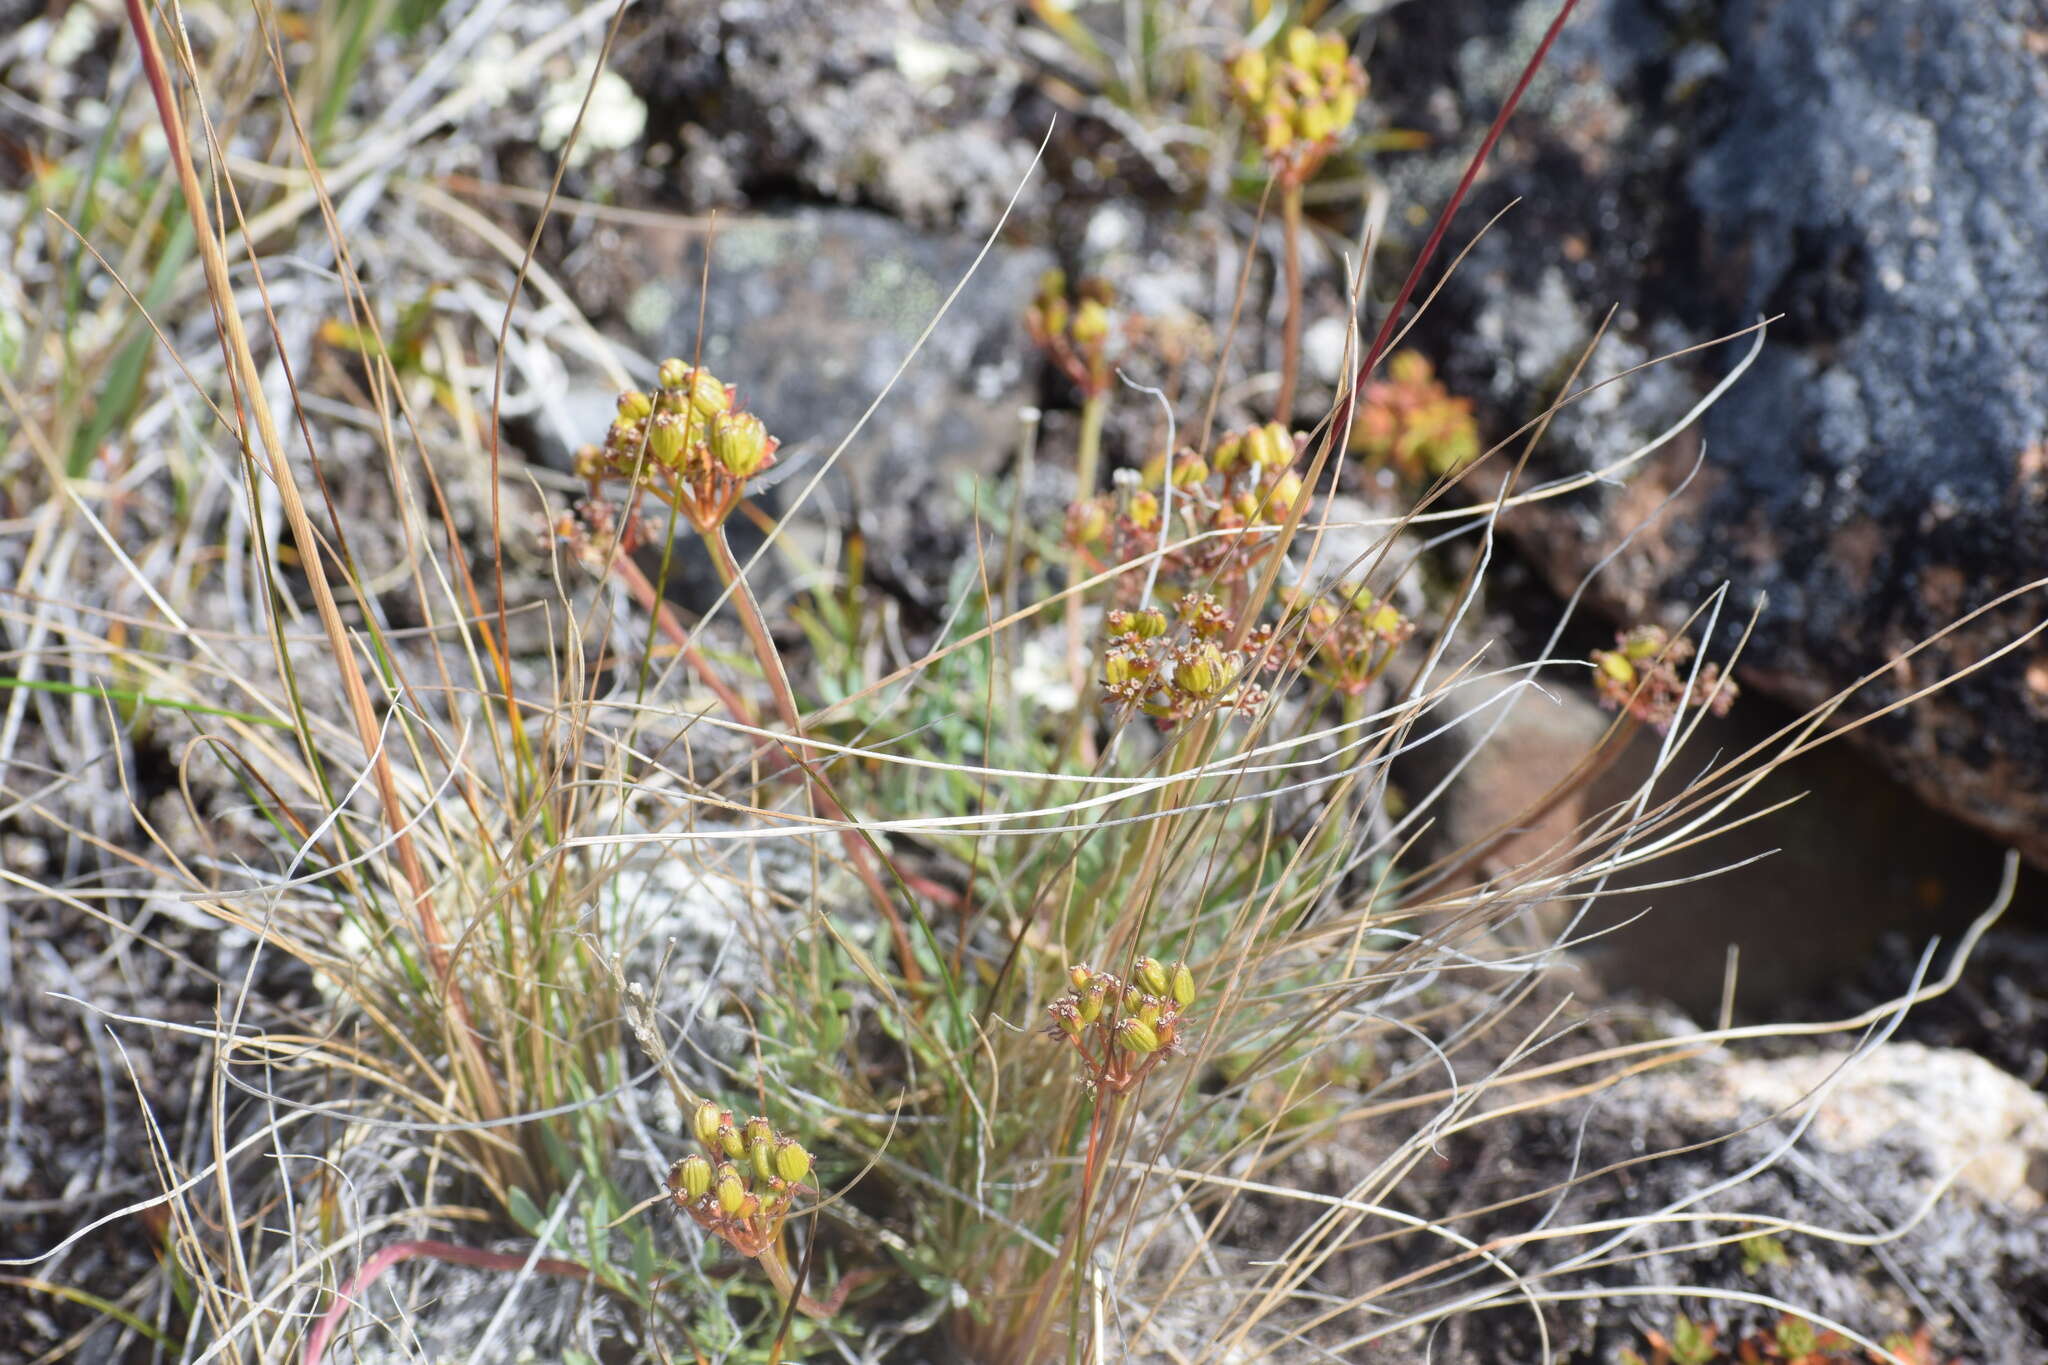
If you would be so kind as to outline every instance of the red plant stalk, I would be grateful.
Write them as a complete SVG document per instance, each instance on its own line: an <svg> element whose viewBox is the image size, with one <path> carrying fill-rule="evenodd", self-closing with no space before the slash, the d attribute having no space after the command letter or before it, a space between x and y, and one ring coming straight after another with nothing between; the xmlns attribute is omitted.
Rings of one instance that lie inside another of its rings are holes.
<svg viewBox="0 0 2048 1365"><path fill-rule="evenodd" d="M756 1258L777 1292L787 1300L792 1296L797 1310L818 1321L828 1321L838 1314L852 1290L860 1284L880 1276L881 1271L871 1268L849 1271L828 1291L823 1299L818 1299L800 1291L794 1271L781 1247L781 1239L779 1233L774 1244Z"/></svg>
<svg viewBox="0 0 2048 1365"><path fill-rule="evenodd" d="M1358 394L1390 345L1406 305L1443 240L1451 222L1572 12L1579 0L1562 0L1557 14L1531 56L1437 220L1358 369L1354 382L1343 391L1337 411L1303 478L1305 488L1317 488L1333 454L1347 442ZM1282 545L1291 542L1312 500L1297 499L1277 538ZM1266 568L1253 598L1264 601L1279 576L1280 560L1276 557ZM1228 642L1231 649L1241 645L1249 632L1252 616L1242 615Z"/></svg>
<svg viewBox="0 0 2048 1365"><path fill-rule="evenodd" d="M1282 336L1283 352L1280 388L1275 400L1274 419L1293 429L1293 413L1300 361L1302 313L1302 288L1300 241L1303 224L1303 186L1291 171L1282 186L1284 292L1287 307Z"/></svg>
<svg viewBox="0 0 2048 1365"><path fill-rule="evenodd" d="M394 1243L376 1252L337 1290L335 1301L321 1317L306 1340L301 1359L302 1365L321 1365L323 1353L346 1313L384 1272L405 1260L421 1258L491 1270L518 1270L528 1267L527 1256L490 1252L435 1240L416 1240ZM531 1262L533 1272L587 1279L591 1276L587 1268L573 1262L541 1257Z"/></svg>
<svg viewBox="0 0 2048 1365"><path fill-rule="evenodd" d="M652 583L627 554L614 555L610 570L628 590L640 607L654 617L659 628L679 649L685 661L731 715L742 724L753 725L757 723L747 702L724 681L696 646L668 603L662 599Z"/></svg>
<svg viewBox="0 0 2048 1365"><path fill-rule="evenodd" d="M1527 63L1434 225L1385 318L1359 368L1353 385L1343 396L1337 419L1331 429L1330 442L1347 438L1357 395L1391 342L1403 310L1446 235L1451 222L1501 136L1508 121L1534 79L1579 0L1562 0L1558 11Z"/></svg>
<svg viewBox="0 0 2048 1365"><path fill-rule="evenodd" d="M1068 1359L1071 1363L1078 1358L1082 1319L1081 1304L1085 1289L1085 1273L1088 1256L1088 1216L1100 1167L1101 1139L1104 1119L1118 1097L1113 1093L1098 1088L1092 1114L1074 1233L1074 1292L1068 1327Z"/></svg>

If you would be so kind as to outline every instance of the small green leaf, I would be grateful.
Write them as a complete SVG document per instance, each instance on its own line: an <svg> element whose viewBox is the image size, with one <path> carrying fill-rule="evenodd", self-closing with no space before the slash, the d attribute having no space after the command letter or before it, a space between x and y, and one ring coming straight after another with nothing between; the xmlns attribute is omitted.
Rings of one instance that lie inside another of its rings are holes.
<svg viewBox="0 0 2048 1365"><path fill-rule="evenodd" d="M1770 1234L1758 1234L1744 1239L1739 1244L1742 1256L1741 1269L1744 1276L1754 1276L1767 1267L1778 1267L1786 1265L1789 1259L1786 1249L1778 1238Z"/></svg>
<svg viewBox="0 0 2048 1365"><path fill-rule="evenodd" d="M546 1220L544 1215L524 1189L514 1186L509 1190L506 1203L507 1212L516 1224L531 1235L538 1235Z"/></svg>
<svg viewBox="0 0 2048 1365"><path fill-rule="evenodd" d="M1715 1329L1697 1323L1682 1314L1674 1323L1671 1336L1670 1353L1674 1365L1710 1365L1716 1353L1714 1345Z"/></svg>
<svg viewBox="0 0 2048 1365"><path fill-rule="evenodd" d="M552 1127L542 1126L541 1131L542 1146L553 1168L565 1181L577 1171L579 1164L578 1156Z"/></svg>
<svg viewBox="0 0 2048 1365"><path fill-rule="evenodd" d="M594 1264L602 1264L607 1260L606 1251L610 1235L609 1225L616 1216L617 1211L607 1188L599 1187L590 1200L585 1217L591 1259Z"/></svg>
<svg viewBox="0 0 2048 1365"><path fill-rule="evenodd" d="M642 1237L635 1239L630 1262L634 1281L641 1285L651 1285L656 1278L660 1267L660 1258L651 1240Z"/></svg>

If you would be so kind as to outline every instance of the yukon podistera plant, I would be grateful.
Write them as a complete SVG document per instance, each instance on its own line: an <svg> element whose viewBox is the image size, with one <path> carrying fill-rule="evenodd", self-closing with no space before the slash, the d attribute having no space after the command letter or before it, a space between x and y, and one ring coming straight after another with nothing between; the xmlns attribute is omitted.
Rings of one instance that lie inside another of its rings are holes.
<svg viewBox="0 0 2048 1365"><path fill-rule="evenodd" d="M1046 1035L1066 1040L1083 1060L1086 1085L1098 1094L1121 1095L1133 1090L1166 1058L1184 1051L1185 1011L1197 998L1193 973L1184 961L1167 967L1152 957L1139 958L1129 980L1076 963L1068 973L1073 988L1046 1007L1052 1021Z"/></svg>
<svg viewBox="0 0 2048 1365"><path fill-rule="evenodd" d="M1284 238L1287 310L1283 336L1283 363L1273 414L1281 422L1291 422L1299 363L1302 303L1300 240L1303 221L1303 188L1318 171L1352 123L1367 88L1367 74L1341 34L1315 32L1298 24L1286 30L1273 48L1246 48L1230 61L1229 75L1233 97L1253 130L1281 204Z"/></svg>
<svg viewBox="0 0 2048 1365"><path fill-rule="evenodd" d="M758 1259L773 1252L794 1199L813 1169L810 1154L795 1140L777 1131L766 1117L756 1116L739 1123L731 1112L706 1099L692 1117L692 1132L704 1150L677 1160L670 1169L666 1182L674 1203L702 1227L744 1255Z"/></svg>

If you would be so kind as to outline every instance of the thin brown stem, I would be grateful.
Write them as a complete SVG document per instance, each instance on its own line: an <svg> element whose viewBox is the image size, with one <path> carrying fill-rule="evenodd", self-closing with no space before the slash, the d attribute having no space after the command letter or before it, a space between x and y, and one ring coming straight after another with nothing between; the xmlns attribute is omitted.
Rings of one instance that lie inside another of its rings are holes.
<svg viewBox="0 0 2048 1365"><path fill-rule="evenodd" d="M1520 833L1535 829L1569 799L1590 787L1625 754L1641 725L1634 716L1623 714L1574 769L1517 816L1417 876L1455 886L1468 880L1483 881L1485 859Z"/></svg>
<svg viewBox="0 0 2048 1365"><path fill-rule="evenodd" d="M1303 188L1296 178L1290 175L1284 180L1281 191L1284 285L1286 308L1282 340L1282 364L1279 389L1274 404L1274 420L1291 427L1300 358L1303 294L1300 249L1300 240L1303 223Z"/></svg>
<svg viewBox="0 0 2048 1365"><path fill-rule="evenodd" d="M626 554L618 554L611 562L611 571L627 589L641 609L648 612L664 635L677 646L683 658L734 719L747 726L758 723L746 702L716 671L691 639L690 634L638 565Z"/></svg>
<svg viewBox="0 0 2048 1365"><path fill-rule="evenodd" d="M781 721L797 741L803 738L800 714L781 658L720 524L702 536L722 581L729 588L742 624L762 668ZM870 848L859 832L846 826L851 822L825 782L798 748L787 750L791 762L806 776L826 818L841 823L840 840L856 873L888 927L906 982L915 988L923 979L908 934L875 868Z"/></svg>
<svg viewBox="0 0 2048 1365"><path fill-rule="evenodd" d="M1073 1279L1073 1300L1069 1318L1067 1359L1070 1365L1076 1365L1080 1357L1081 1326L1088 1239L1088 1217L1096 1180L1100 1170L1101 1138L1104 1121L1116 1098L1105 1089L1098 1087L1092 1112L1080 1193L1072 1235Z"/></svg>
<svg viewBox="0 0 2048 1365"><path fill-rule="evenodd" d="M436 910L424 864L415 845L374 706L328 576L326 552L306 510L237 307L228 264L188 147L188 132L157 37L140 0L127 0L127 14L193 228L214 312L216 331L246 419L237 431L248 472L255 477L259 445L264 456L342 683L344 696L366 759L415 924L441 991L445 1030L462 1062L464 1078L486 1119L507 1113L495 1076L484 1058L472 1025L472 1012L456 972L447 934ZM276 636L281 666L289 676L290 664L282 633ZM300 740L310 748L302 719ZM254 421L256 439L252 439L246 421Z"/></svg>
<svg viewBox="0 0 2048 1365"><path fill-rule="evenodd" d="M1343 441L1350 428L1356 397L1391 342L1405 306L1435 254L1466 195L1484 167L1512 115L1580 0L1560 0L1559 9L1496 115L1436 221L1357 370L1353 383L1343 390L1328 442Z"/></svg>
<svg viewBox="0 0 2048 1365"><path fill-rule="evenodd" d="M1077 721L1071 733L1072 755L1082 767L1091 767L1095 760L1094 728L1090 721L1092 710L1092 671L1083 628L1082 598L1077 597L1068 603L1065 624L1069 679L1075 695L1075 713ZM1098 481L1101 441L1108 399L1106 393L1091 392L1084 398L1077 452L1076 502L1094 497ZM1085 576L1085 550L1077 545L1068 559L1069 580L1076 581Z"/></svg>

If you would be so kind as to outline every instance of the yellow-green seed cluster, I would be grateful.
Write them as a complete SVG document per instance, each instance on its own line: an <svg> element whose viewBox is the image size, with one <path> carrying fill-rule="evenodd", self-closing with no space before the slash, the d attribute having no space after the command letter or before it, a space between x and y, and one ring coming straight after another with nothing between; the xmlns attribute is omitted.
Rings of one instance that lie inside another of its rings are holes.
<svg viewBox="0 0 2048 1365"><path fill-rule="evenodd" d="M1030 337L1087 398L1106 392L1111 379L1109 347L1114 292L1106 281L1096 278L1083 279L1070 293L1066 272L1053 267L1041 277L1039 289L1024 317Z"/></svg>
<svg viewBox="0 0 2048 1365"><path fill-rule="evenodd" d="M1102 682L1105 698L1135 707L1163 725L1171 725L1218 708L1250 712L1265 702L1268 694L1249 680L1256 672L1277 666L1269 627L1253 631L1235 648L1227 641L1237 622L1213 595L1187 592L1176 603L1172 621L1159 608L1117 609L1107 613Z"/></svg>
<svg viewBox="0 0 2048 1365"><path fill-rule="evenodd" d="M1246 49L1231 59L1229 73L1233 96L1256 129L1262 151L1277 173L1292 177L1298 185L1312 174L1354 119L1366 89L1367 76L1343 37L1334 33L1319 34L1298 24L1286 30L1275 47Z"/></svg>
<svg viewBox="0 0 2048 1365"><path fill-rule="evenodd" d="M1369 462L1390 464L1406 478L1416 481L1453 475L1480 455L1479 437L1471 400L1452 396L1423 355L1406 349L1390 358L1385 378L1370 382L1362 393L1349 438L1351 450Z"/></svg>
<svg viewBox="0 0 2048 1365"><path fill-rule="evenodd" d="M731 1112L706 1099L693 1113L690 1126L704 1153L684 1157L671 1166L666 1183L675 1202L701 1226L719 1236L746 1255L757 1256L771 1244L795 1196L812 1172L812 1157L797 1141L777 1131L766 1117L755 1116L740 1122Z"/></svg>
<svg viewBox="0 0 2048 1365"><path fill-rule="evenodd" d="M1089 1085L1118 1094L1133 1088L1165 1057L1180 1052L1187 1027L1185 1012L1196 1000L1196 983L1191 969L1184 961L1168 966L1151 957L1139 957L1128 980L1078 963L1068 970L1072 989L1046 1007L1053 1022L1047 1034L1067 1040L1086 1061Z"/></svg>
<svg viewBox="0 0 2048 1365"><path fill-rule="evenodd" d="M1298 622L1297 650L1304 672L1342 696L1362 695L1391 663L1399 646L1412 636L1415 626L1392 604L1360 584L1341 580L1332 591L1315 593L1297 590L1286 595Z"/></svg>
<svg viewBox="0 0 2048 1365"><path fill-rule="evenodd" d="M1617 649L1592 651L1596 690L1603 704L1623 711L1663 732L1689 707L1705 707L1715 715L1725 715L1739 691L1732 678L1724 677L1718 665L1704 662L1694 672L1685 668L1697 650L1688 636L1672 636L1660 626L1650 623L1617 634Z"/></svg>
<svg viewBox="0 0 2048 1365"><path fill-rule="evenodd" d="M1067 538L1094 567L1159 562L1160 576L1190 586L1227 591L1251 577L1279 542L1275 533L1308 493L1296 466L1302 451L1302 439L1277 422L1227 435L1205 457L1184 446L1169 459L1163 453L1150 459L1134 478L1124 477L1115 492L1081 500L1068 508ZM1118 583L1128 596L1147 575L1136 570Z"/></svg>
<svg viewBox="0 0 2048 1365"><path fill-rule="evenodd" d="M774 463L777 444L758 415L745 411L734 388L705 369L671 357L658 366L657 385L652 391L629 390L618 395L617 412L602 445L586 445L577 454L576 471L594 487L609 477L642 478L642 485L673 504L701 530L720 523L737 502L747 481Z"/></svg>

